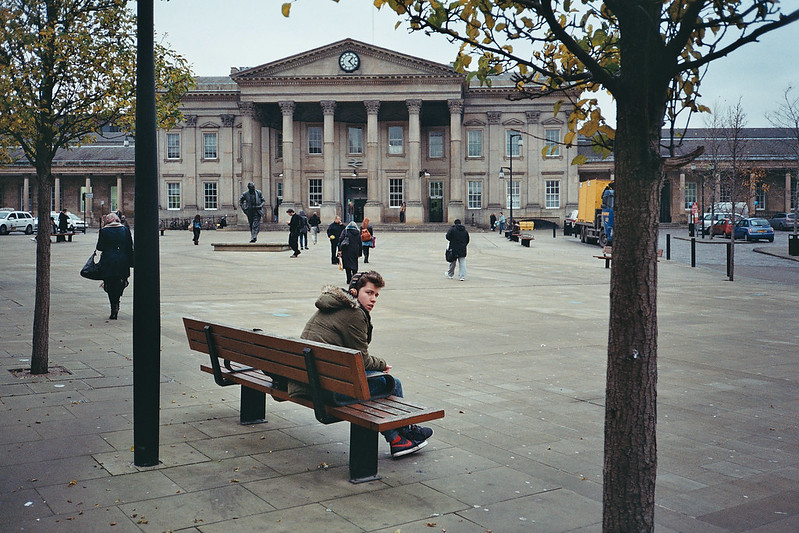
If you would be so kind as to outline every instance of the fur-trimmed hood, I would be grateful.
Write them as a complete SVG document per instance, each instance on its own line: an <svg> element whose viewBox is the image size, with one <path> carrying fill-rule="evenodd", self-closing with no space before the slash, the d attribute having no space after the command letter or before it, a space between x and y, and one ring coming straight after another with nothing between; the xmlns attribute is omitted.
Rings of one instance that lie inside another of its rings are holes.
<svg viewBox="0 0 799 533"><path fill-rule="evenodd" d="M314 305L322 312L332 312L340 309L347 308L357 309L362 307L357 299L350 293L344 289L333 285L327 285L322 288L322 293Z"/></svg>

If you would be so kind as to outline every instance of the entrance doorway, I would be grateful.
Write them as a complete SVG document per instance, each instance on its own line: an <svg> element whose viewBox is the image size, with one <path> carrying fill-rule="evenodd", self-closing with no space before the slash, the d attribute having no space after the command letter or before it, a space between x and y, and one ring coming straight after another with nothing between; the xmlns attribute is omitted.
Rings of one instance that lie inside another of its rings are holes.
<svg viewBox="0 0 799 533"><path fill-rule="evenodd" d="M351 199L354 205L354 220L358 223L362 222L364 217L364 207L367 201L368 194L367 187L367 179L344 179L343 194L342 217L345 224L347 223L347 205Z"/></svg>
<svg viewBox="0 0 799 533"><path fill-rule="evenodd" d="M443 181L436 180L429 182L429 222L443 222Z"/></svg>

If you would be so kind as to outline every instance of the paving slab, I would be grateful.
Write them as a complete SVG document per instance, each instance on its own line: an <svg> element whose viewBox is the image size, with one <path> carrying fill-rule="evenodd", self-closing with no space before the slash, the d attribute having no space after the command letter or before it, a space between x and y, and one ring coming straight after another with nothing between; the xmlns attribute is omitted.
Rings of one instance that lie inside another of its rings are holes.
<svg viewBox="0 0 799 533"><path fill-rule="evenodd" d="M269 400L266 424L240 426L238 387L219 387L198 368L207 358L188 349L181 317L189 316L298 337L324 284L345 285L345 274L330 264L327 245L314 246L294 260L289 253L214 252L210 242L248 243L250 233L226 230L201 237L201 246L170 232L159 239L161 272L160 465L140 468L133 464L132 285L124 293L119 321L108 321L108 302L98 283L79 278L78 271L94 248L95 234L60 249L51 267L50 365L65 368L65 373L22 378L9 371L30 366L35 246L28 238L11 235L1 238L0 272L14 266L15 277L0 278L0 514L6 531L313 531L592 532L601 530L604 401L610 272L592 258L597 248L541 230L527 249L489 232L472 230L465 282L444 279L443 233L384 232L367 265L383 274L387 282L372 317L375 329L370 352L389 360L410 399L446 410L446 417L429 424L436 432L424 451L395 461L380 441L379 481L356 485L348 483L348 425L320 425L307 408ZM711 265L692 269L674 241L674 258L658 262L659 342L657 532L793 532L799 528L799 425L794 414L799 395L799 331L784 319L799 306L798 263L759 253L753 264L781 270L780 283L749 276L753 269L739 269L732 284ZM265 231L258 241L285 242L284 232ZM745 263L752 250L740 247L735 256Z"/></svg>

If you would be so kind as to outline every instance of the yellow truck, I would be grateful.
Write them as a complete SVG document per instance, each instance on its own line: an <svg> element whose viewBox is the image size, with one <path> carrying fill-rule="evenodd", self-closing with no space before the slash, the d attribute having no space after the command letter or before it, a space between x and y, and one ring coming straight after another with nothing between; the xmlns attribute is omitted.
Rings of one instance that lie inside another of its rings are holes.
<svg viewBox="0 0 799 533"><path fill-rule="evenodd" d="M614 198L613 181L606 179L594 179L580 183L578 201L578 215L574 225L576 234L580 236L581 242L590 242L605 246L612 245L613 233L613 217Z"/></svg>

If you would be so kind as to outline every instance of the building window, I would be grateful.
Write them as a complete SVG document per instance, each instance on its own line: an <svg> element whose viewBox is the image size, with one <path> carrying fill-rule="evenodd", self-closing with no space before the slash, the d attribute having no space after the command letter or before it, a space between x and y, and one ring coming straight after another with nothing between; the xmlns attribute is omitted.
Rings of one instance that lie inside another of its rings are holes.
<svg viewBox="0 0 799 533"><path fill-rule="evenodd" d="M403 179L389 179L389 208L400 208L404 200L403 185Z"/></svg>
<svg viewBox="0 0 799 533"><path fill-rule="evenodd" d="M277 204L278 206L282 203L283 199L283 182L279 180L276 184L276 192Z"/></svg>
<svg viewBox="0 0 799 533"><path fill-rule="evenodd" d="M762 184L758 184L756 187L755 200L755 210L757 211L766 210L766 191Z"/></svg>
<svg viewBox="0 0 799 533"><path fill-rule="evenodd" d="M468 205L468 209L478 209L482 208L482 181L468 181L467 186Z"/></svg>
<svg viewBox="0 0 799 533"><path fill-rule="evenodd" d="M429 158L440 158L444 157L444 135L442 131L431 131L428 136L429 140L429 144L428 149Z"/></svg>
<svg viewBox="0 0 799 533"><path fill-rule="evenodd" d="M434 181L430 181L428 190L430 198L438 199L443 198L443 181L436 180Z"/></svg>
<svg viewBox="0 0 799 533"><path fill-rule="evenodd" d="M520 158L521 153L521 136L519 133L512 130L506 130L506 157Z"/></svg>
<svg viewBox="0 0 799 533"><path fill-rule="evenodd" d="M545 208L549 209L560 208L560 180L545 180Z"/></svg>
<svg viewBox="0 0 799 533"><path fill-rule="evenodd" d="M729 183L720 183L719 190L719 202L731 202L731 188Z"/></svg>
<svg viewBox="0 0 799 533"><path fill-rule="evenodd" d="M55 184L51 184L51 211L56 211L55 203L56 197ZM66 207L64 203L63 190L63 184L60 193L60 207L62 208ZM2 189L0 189L0 206L6 205L2 201Z"/></svg>
<svg viewBox="0 0 799 533"><path fill-rule="evenodd" d="M483 156L482 135L482 130L467 130L467 142L468 148L467 157L472 158L479 158Z"/></svg>
<svg viewBox="0 0 799 533"><path fill-rule="evenodd" d="M214 210L218 209L218 186L217 182L203 182L203 196L204 200L203 204L205 210Z"/></svg>
<svg viewBox="0 0 799 533"><path fill-rule="evenodd" d="M323 139L322 136L322 127L314 126L308 126L308 154L322 154Z"/></svg>
<svg viewBox="0 0 799 533"><path fill-rule="evenodd" d="M545 129L545 137L546 157L560 157L560 129Z"/></svg>
<svg viewBox="0 0 799 533"><path fill-rule="evenodd" d="M513 180L507 182L506 195L506 208L510 209L511 205L511 198L513 202L513 209L520 209L520 185L519 181Z"/></svg>
<svg viewBox="0 0 799 533"><path fill-rule="evenodd" d="M208 160L216 160L218 156L218 151L217 133L203 133L203 159Z"/></svg>
<svg viewBox="0 0 799 533"><path fill-rule="evenodd" d="M690 210L692 206L697 200L697 184L694 182L685 182L685 201L684 210Z"/></svg>
<svg viewBox="0 0 799 533"><path fill-rule="evenodd" d="M275 148L276 159L283 159L283 136L282 132L276 133L276 150Z"/></svg>
<svg viewBox="0 0 799 533"><path fill-rule="evenodd" d="M167 210L179 210L181 207L181 190L180 183L173 182L169 182L166 184L167 188Z"/></svg>
<svg viewBox="0 0 799 533"><path fill-rule="evenodd" d="M166 133L167 147L167 159L175 160L176 159L180 159L180 133Z"/></svg>
<svg viewBox="0 0 799 533"><path fill-rule="evenodd" d="M320 207L322 202L322 179L309 179L309 207Z"/></svg>
<svg viewBox="0 0 799 533"><path fill-rule="evenodd" d="M363 154L363 127L348 127L348 154Z"/></svg>
<svg viewBox="0 0 799 533"><path fill-rule="evenodd" d="M389 155L401 155L404 153L403 138L403 130L401 126L390 126L388 130L389 132Z"/></svg>

